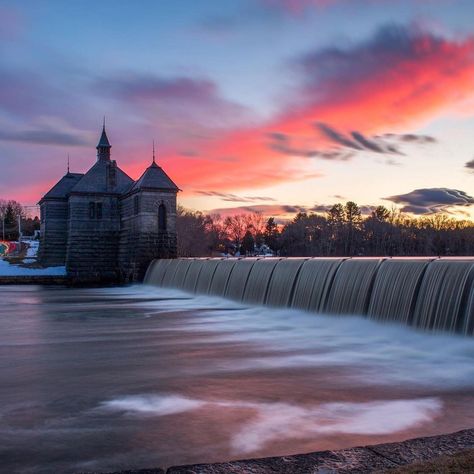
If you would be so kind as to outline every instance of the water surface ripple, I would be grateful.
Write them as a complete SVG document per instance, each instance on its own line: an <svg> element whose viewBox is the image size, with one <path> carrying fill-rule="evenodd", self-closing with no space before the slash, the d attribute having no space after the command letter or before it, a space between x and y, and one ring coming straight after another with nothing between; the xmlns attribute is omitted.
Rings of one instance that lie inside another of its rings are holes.
<svg viewBox="0 0 474 474"><path fill-rule="evenodd" d="M85 289L26 286L0 287L0 454L2 472L31 473L105 471L297 453L409 438L474 427L474 339L459 336L428 334L396 325L384 324L353 316L338 317L309 314L295 310L248 307L213 297L193 297L175 290L143 286Z"/></svg>

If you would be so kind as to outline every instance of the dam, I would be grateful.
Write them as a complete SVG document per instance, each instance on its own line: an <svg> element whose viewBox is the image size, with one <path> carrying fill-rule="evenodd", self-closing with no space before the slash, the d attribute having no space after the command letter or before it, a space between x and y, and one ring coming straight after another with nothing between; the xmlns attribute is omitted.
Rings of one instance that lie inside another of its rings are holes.
<svg viewBox="0 0 474 474"><path fill-rule="evenodd" d="M341 315L360 315L374 320L398 322L421 329L473 335L474 329L474 258L260 258L226 259L165 259L152 261L145 277L145 284L179 289L192 293L217 296L233 300L248 305L263 305L278 308L290 308L318 313Z"/></svg>
<svg viewBox="0 0 474 474"><path fill-rule="evenodd" d="M473 428L474 424L474 355L473 320L473 259L387 259L248 258L154 260L147 271L146 284L104 287L74 287L46 285L0 286L0 454L4 472L52 473L111 472L297 454L385 443Z"/></svg>

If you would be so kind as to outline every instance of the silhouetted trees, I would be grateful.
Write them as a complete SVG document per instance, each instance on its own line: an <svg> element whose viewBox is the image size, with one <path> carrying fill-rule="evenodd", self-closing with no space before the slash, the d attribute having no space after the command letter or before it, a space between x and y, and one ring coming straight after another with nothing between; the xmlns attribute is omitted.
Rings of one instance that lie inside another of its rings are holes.
<svg viewBox="0 0 474 474"><path fill-rule="evenodd" d="M444 214L437 214L421 217L410 217L394 209L389 210L383 206L375 207L369 216L363 217L360 208L355 202L350 201L345 204L334 204L325 215L314 213L298 213L291 222L279 225L273 217L265 219L258 213L229 216L223 219L219 216L211 216L181 209L178 215L178 244L180 256L207 256L228 253L232 254L251 255L265 252L264 244L276 254L285 256L401 256L474 255L474 222L467 220L456 220Z"/></svg>
<svg viewBox="0 0 474 474"><path fill-rule="evenodd" d="M20 217L22 231L23 235L33 235L35 230L39 230L40 224L38 217L33 217L35 218L28 217L25 209L21 204L13 200L6 200L0 199L0 239L6 238L4 239L10 241L17 240L19 236L19 227L18 222Z"/></svg>

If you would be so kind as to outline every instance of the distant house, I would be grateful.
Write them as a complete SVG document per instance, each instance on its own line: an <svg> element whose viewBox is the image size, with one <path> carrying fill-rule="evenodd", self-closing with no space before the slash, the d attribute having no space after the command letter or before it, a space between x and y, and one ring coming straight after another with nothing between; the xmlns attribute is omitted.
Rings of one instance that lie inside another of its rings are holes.
<svg viewBox="0 0 474 474"><path fill-rule="evenodd" d="M44 265L65 265L68 275L77 281L133 281L142 279L149 263L154 258L176 258L176 200L178 188L161 167L156 164L154 153L152 162L136 182L119 168L115 160L111 160L111 147L104 125L97 148L97 159L94 165L84 174L67 172L40 200L41 220L41 230L39 258Z"/></svg>

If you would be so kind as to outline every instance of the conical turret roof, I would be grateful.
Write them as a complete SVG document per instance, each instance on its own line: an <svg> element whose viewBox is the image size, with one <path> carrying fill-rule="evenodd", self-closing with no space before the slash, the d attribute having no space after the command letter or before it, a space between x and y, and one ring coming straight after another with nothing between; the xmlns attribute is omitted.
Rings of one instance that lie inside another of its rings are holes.
<svg viewBox="0 0 474 474"><path fill-rule="evenodd" d="M103 127L102 133L100 137L99 144L98 142L97 148L102 147L106 147L110 148L111 146L106 133L105 128L105 124Z"/></svg>
<svg viewBox="0 0 474 474"><path fill-rule="evenodd" d="M180 190L176 185L160 166L159 167L154 161L145 171L139 179L135 183L131 188L130 192L140 189L157 189L177 192Z"/></svg>

